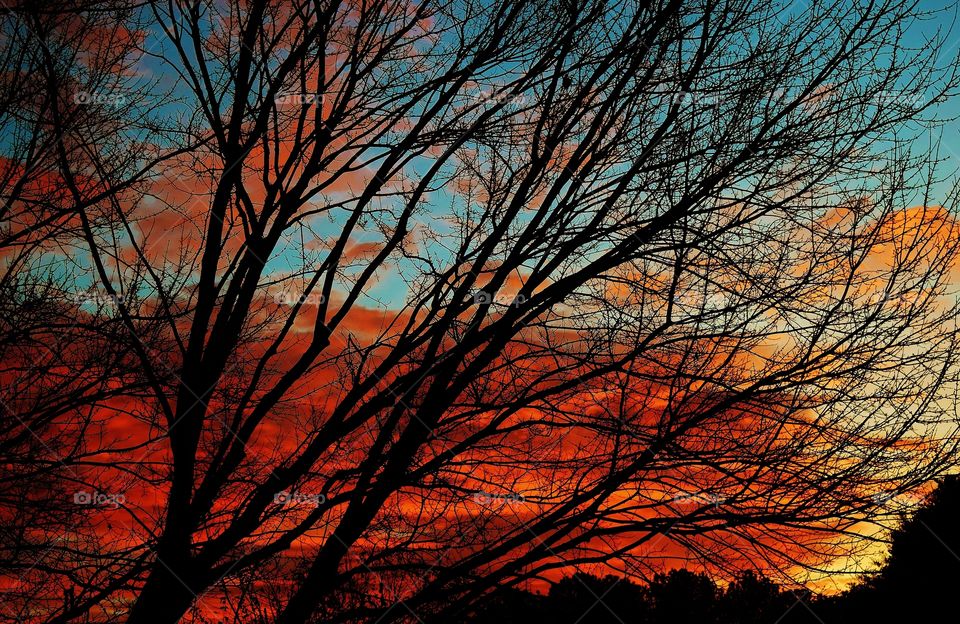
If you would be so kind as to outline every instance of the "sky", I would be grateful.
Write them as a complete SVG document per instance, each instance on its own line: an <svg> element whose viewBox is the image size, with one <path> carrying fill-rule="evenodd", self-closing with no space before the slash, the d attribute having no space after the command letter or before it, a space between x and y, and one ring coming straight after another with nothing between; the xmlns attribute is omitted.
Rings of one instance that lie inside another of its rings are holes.
<svg viewBox="0 0 960 624"><path fill-rule="evenodd" d="M318 254L325 238L339 230L338 221L324 222L317 220L316 226L308 233L315 239L303 241L302 232L295 231L280 252L272 257L267 273L292 271L303 261L297 255L305 249ZM960 97L938 103L931 110L931 116L948 120L943 127L941 149L946 160L943 165L945 170L960 169L960 122L951 118L960 116ZM904 41L922 42L947 28L951 29L940 49L941 58L951 58L960 48L960 28L950 26L954 12L940 12L937 18L919 22L904 35ZM366 294L361 306L397 309L408 286L399 278L401 269L393 274L382 277L377 285ZM445 226L443 215L445 210L449 210L453 195L445 195L443 191L438 191L436 196L431 198L429 210L423 219L423 227L432 232L442 231ZM174 199L188 205L189 194L197 188L199 207L195 214L203 215L204 201L202 182L192 188L185 182L185 188L170 192ZM165 77L159 73L160 64L154 65L155 59L144 62L144 76L146 80L155 79L163 81ZM934 199L945 196L948 188L946 182L938 184ZM363 266L362 249L356 251L357 265ZM919 140L914 149L921 150L926 149L926 144ZM338 191L348 197L351 189L347 187ZM359 247L366 241L359 236L354 243ZM802 1L794 5L794 10L803 11ZM926 8L937 9L943 6L930 3ZM163 221L156 221L157 227L163 227ZM904 97L923 97L910 93ZM148 50L153 45L148 39ZM163 209L159 203L157 209Z"/></svg>

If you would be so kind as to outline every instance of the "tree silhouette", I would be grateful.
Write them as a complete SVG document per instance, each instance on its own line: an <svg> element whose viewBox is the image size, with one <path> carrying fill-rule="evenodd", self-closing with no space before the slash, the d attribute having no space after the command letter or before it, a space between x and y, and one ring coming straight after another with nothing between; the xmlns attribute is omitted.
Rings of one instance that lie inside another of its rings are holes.
<svg viewBox="0 0 960 624"><path fill-rule="evenodd" d="M960 580L960 527L960 476L944 477L922 505L910 513L902 512L899 525L891 532L889 553L879 570L842 595L816 597L805 591L789 591L751 570L742 572L721 590L705 575L680 569L657 575L647 587L616 577L599 578L581 573L558 581L544 596L512 590L494 599L469 621L473 623L520 622L548 614L552 621L572 624L576 622L619 622L623 624L715 623L720 624L853 624L863 622L896 623L914 621L938 621L955 607L954 590ZM591 617L601 603L608 607Z"/></svg>
<svg viewBox="0 0 960 624"><path fill-rule="evenodd" d="M879 597L886 596L892 598L887 604L908 604L913 617L942 614L947 605L955 603L952 594L960 581L960 502L960 478L950 477L941 481L926 503L913 514L904 518L901 525L892 534L889 556L879 575L870 581L869 585Z"/></svg>
<svg viewBox="0 0 960 624"><path fill-rule="evenodd" d="M644 619L652 609L650 594L640 586L621 577L609 576L601 578L586 574L578 573L564 579L552 586L546 600L546 612L559 621L570 618L573 613L582 614L583 622L594 624L611 624L623 621L625 618Z"/></svg>
<svg viewBox="0 0 960 624"><path fill-rule="evenodd" d="M775 583L751 570L747 570L736 577L725 589L720 599L718 609L719 615L718 622L725 624L768 624L772 622L780 622L786 624L795 620L788 618L797 600L795 596L785 591Z"/></svg>
<svg viewBox="0 0 960 624"><path fill-rule="evenodd" d="M610 576L600 577L585 573L577 572L552 584L548 593L543 595L515 589L499 590L477 608L475 612L466 614L463 619L474 624L517 623L529 622L530 618L543 619L560 623L575 622L594 624L616 624L624 622L652 622L654 611L654 597L649 589L623 577Z"/></svg>
<svg viewBox="0 0 960 624"><path fill-rule="evenodd" d="M563 578L552 585L548 593L544 595L515 590L500 591L466 620L474 624L501 622L526 622L532 617L546 617L558 623L571 624L578 622L632 624L710 623L723 624L769 624L773 622L806 622L805 618L791 617L791 608L796 601L794 595L781 589L777 584L751 571L742 572L724 588L719 588L708 576L682 569L675 569L655 576L647 586L621 577L609 576L602 578L582 573Z"/></svg>
<svg viewBox="0 0 960 624"><path fill-rule="evenodd" d="M955 608L955 589L960 581L960 530L957 520L960 516L960 477L950 476L941 480L923 504L911 513L901 513L900 523L892 533L888 556L879 570L843 595L823 601L822 611L829 622L843 624L865 621L877 622L936 621Z"/></svg>
<svg viewBox="0 0 960 624"><path fill-rule="evenodd" d="M642 579L679 557L704 569L655 576L649 586L651 618L717 618L717 590L704 574L755 558L780 566L813 565L850 551L850 527L873 516L873 490L906 490L957 464L956 422L946 406L960 371L958 303L950 298L951 271L960 257L960 226L931 196L940 157L914 151L912 141L937 124L926 113L958 87L957 69L932 40L918 46L900 39L920 10L898 2L806 2L802 11L765 1L488 0L185 0L103 3L88 1L4 5L3 80L30 88L29 97L1 112L13 127L41 126L0 144L10 166L4 179L3 258L24 271L8 272L14 318L29 318L30 289L50 276L73 297L93 290L94 300L42 321L43 332L7 333L32 348L51 336L66 339L39 368L22 350L4 379L19 405L4 452L3 479L23 487L35 473L32 427L69 451L34 498L40 511L66 506L79 525L54 514L44 537L4 553L5 582L19 588L0 618L60 622L85 618L159 624L216 617L277 623L448 621L490 599L491 591L594 566ZM595 593L629 604L637 588L603 577L559 582L556 600L606 622ZM770 589L745 581L734 596ZM14 517L18 495L0 499Z"/></svg>
<svg viewBox="0 0 960 624"><path fill-rule="evenodd" d="M682 569L678 569L666 574L657 574L649 585L654 614L652 618L654 622L717 622L718 591L716 586L710 578L701 573L695 573Z"/></svg>
<svg viewBox="0 0 960 624"><path fill-rule="evenodd" d="M125 0L52 0L44 3L6 2L0 9L0 294L0 579L3 589L0 620L31 621L82 615L104 617L102 599L124 585L123 577L143 561L125 558L113 545L102 549L102 520L92 503L105 495L103 473L89 467L110 462L115 477L138 445L113 433L158 382L145 376L137 352L167 348L155 329L134 320L140 331L136 341L115 312L117 297L104 291L86 268L77 271L67 259L85 246L86 233L121 227L116 201L130 201L152 165L151 148L129 149L140 128L133 114L141 107L119 105L123 95L117 85L129 86L130 55L137 46L135 14ZM86 172L78 185L68 172Z"/></svg>

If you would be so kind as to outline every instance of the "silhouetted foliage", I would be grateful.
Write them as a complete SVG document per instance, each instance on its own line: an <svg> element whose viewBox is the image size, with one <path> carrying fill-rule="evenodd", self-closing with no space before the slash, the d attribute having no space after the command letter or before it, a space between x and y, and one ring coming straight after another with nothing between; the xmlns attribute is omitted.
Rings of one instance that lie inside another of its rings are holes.
<svg viewBox="0 0 960 624"><path fill-rule="evenodd" d="M718 599L718 589L708 576L679 569L667 574L657 574L650 586L650 592L654 615L653 621L659 622L676 621L691 621L708 622L715 621Z"/></svg>
<svg viewBox="0 0 960 624"><path fill-rule="evenodd" d="M792 609L790 608L797 603L797 598L780 587L774 582L751 571L746 571L729 585L721 598L719 608L719 621L731 624L768 624L777 621Z"/></svg>
<svg viewBox="0 0 960 624"><path fill-rule="evenodd" d="M819 611L828 623L934 621L949 621L942 618L956 609L955 589L960 581L960 479L952 475L944 479L924 504L912 515L904 515L898 527L892 534L888 558L879 572L839 597L824 600Z"/></svg>
<svg viewBox="0 0 960 624"><path fill-rule="evenodd" d="M629 623L656 624L681 623L754 624L774 622L788 612L796 599L773 582L750 571L744 572L724 589L720 588L706 575L683 569L676 569L664 574L659 574L646 586L615 576L601 577L580 573L561 579L544 595L509 589L488 602L469 621L475 624L506 624L531 622L531 618L544 621L586 624Z"/></svg>
<svg viewBox="0 0 960 624"><path fill-rule="evenodd" d="M612 575L602 578L580 573L557 582L545 596L511 589L487 603L470 621L475 624L499 624L526 623L535 619L560 623L685 624L836 624L951 621L943 617L955 609L955 589L960 581L960 478L948 476L913 515L904 515L897 529L892 532L888 559L878 572L839 596L819 596L783 589L776 582L747 570L722 589L704 574L678 569L656 576L646 587Z"/></svg>

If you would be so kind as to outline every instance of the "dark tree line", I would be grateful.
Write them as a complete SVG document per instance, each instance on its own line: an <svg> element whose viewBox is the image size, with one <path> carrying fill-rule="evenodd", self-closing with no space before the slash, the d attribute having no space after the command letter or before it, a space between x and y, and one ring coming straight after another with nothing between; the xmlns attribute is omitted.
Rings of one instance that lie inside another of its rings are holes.
<svg viewBox="0 0 960 624"><path fill-rule="evenodd" d="M493 596L483 607L463 618L473 624L525 624L538 620L569 624L836 624L928 622L948 621L957 608L957 592L960 585L960 478L946 477L920 508L903 517L892 534L889 551L881 567L840 595L818 596L802 589L787 588L748 570L721 587L704 574L680 569L657 575L644 585L621 577L578 574L559 580L543 595L513 589Z"/></svg>
<svg viewBox="0 0 960 624"><path fill-rule="evenodd" d="M559 581L544 595L536 595L520 591L513 591L495 599L465 620L474 624L523 624L535 621L547 621L568 624L669 624L673 623L736 624L772 624L776 622L807 622L802 616L794 617L789 614L799 598L751 572L744 573L722 590L706 575L677 569L665 574L656 575L649 584L641 585L620 577L599 577L586 574L577 574Z"/></svg>

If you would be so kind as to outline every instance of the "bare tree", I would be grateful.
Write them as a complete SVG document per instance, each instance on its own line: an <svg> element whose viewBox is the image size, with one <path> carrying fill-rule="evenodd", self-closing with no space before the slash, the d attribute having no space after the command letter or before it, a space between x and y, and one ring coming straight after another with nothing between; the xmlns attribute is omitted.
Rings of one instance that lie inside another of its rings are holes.
<svg viewBox="0 0 960 624"><path fill-rule="evenodd" d="M98 565L114 583L123 577L116 568L131 569L114 546L99 563L91 563L105 537L102 518L91 518L90 504L105 497L115 502L123 499L99 491L104 463L122 471L122 465L108 459L135 452L140 444L119 433L117 425L140 411L139 403L155 397L137 357L138 349L159 349L165 339L147 324L138 325L136 343L116 312L119 301L136 297L100 289L76 251L87 247L86 234L95 230L116 231L123 223L113 215L120 201L129 202L137 186L160 160L149 160L150 150L129 151L144 127L137 115L146 112L119 87L145 83L129 77L131 52L137 51L135 13L130 3L97 1L6 4L0 16L2 26L0 126L4 135L0 157L0 381L0 519L0 571L4 586L0 618L20 622L88 612L118 587L100 584L88 569Z"/></svg>
<svg viewBox="0 0 960 624"><path fill-rule="evenodd" d="M173 622L222 594L236 621L447 621L493 591L581 565L600 565L641 576L658 570L663 557L692 557L718 573L748 557L776 569L814 568L856 548L863 522L877 518L877 493L910 489L955 464L956 304L949 280L960 238L951 215L929 196L938 189L936 152L914 148L930 127L932 107L957 87L952 65L937 61L936 40L908 48L899 38L918 8L895 2L813 3L801 10L745 0L693 3L563 2L171 2L132 8L129 18L149 34L132 69L165 78L137 94L151 116L127 110L122 120L140 131L110 137L83 127L56 136L54 163L79 226L84 261L56 253L52 262L77 264L115 304L113 318L130 349L127 367L140 383L126 408L143 432L139 444L86 467L93 482L125 483L125 502L73 549L75 602L47 618L64 620L90 610L135 622ZM53 119L68 114L62 97L50 98Z"/></svg>

